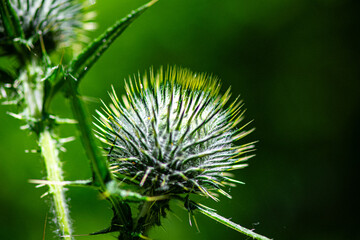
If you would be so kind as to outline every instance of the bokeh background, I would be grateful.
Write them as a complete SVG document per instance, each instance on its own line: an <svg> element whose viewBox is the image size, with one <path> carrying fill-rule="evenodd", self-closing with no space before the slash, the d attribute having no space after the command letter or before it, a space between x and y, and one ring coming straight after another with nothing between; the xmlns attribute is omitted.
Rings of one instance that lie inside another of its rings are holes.
<svg viewBox="0 0 360 240"><path fill-rule="evenodd" d="M356 190L359 165L358 137L360 133L359 122L359 40L355 34L359 29L359 16L357 8L350 0L274 0L270 1L220 0L161 0L132 24L95 66L89 71L82 85L82 89L90 114L100 107L99 98L109 101L107 94L112 83L120 94L123 90L123 79L139 71L143 72L151 66L176 65L187 67L194 71L212 73L222 79L224 90L232 85L233 96L240 95L246 104L248 121L254 119L252 126L256 127L256 132L248 137L246 141L259 140L256 157L252 159L248 168L236 172L237 178L247 183L231 190L232 200L224 199L219 203L204 201L208 205L217 209L219 213L248 228L275 239L322 240L359 239ZM37 189L27 180L41 178L43 174L43 164L37 154L24 153L26 149L35 149L34 136L19 130L20 122L11 118L6 112L15 110L7 106L0 106L0 240L36 240L43 239L44 222L52 216L47 214L50 205L39 197L46 189ZM156 228L151 236L155 239L249 239L244 236L203 216L197 215L200 232L189 226L187 213L178 206L172 205L173 211L164 222L164 228ZM108 204L100 199L96 191L71 187L67 193L71 203L71 215L74 220L75 234L85 234L108 227L111 217L111 211ZM90 35L95 37L114 22L145 2L141 0L109 0L96 2L93 8L97 13L98 29ZM67 152L62 155L67 180L84 179L90 176L88 164L80 143L76 141L67 145ZM53 106L53 112L70 117L69 107L60 96ZM78 134L74 127L61 127L61 136L65 137ZM53 239L54 226L47 220L45 240ZM76 239L115 239L113 234L98 236L81 236Z"/></svg>

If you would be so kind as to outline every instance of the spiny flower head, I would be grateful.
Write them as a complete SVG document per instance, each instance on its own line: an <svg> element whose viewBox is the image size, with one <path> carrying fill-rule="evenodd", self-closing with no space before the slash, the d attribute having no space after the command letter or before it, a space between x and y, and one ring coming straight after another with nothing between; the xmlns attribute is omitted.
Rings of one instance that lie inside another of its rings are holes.
<svg viewBox="0 0 360 240"><path fill-rule="evenodd" d="M84 32L84 29L89 28L94 24L91 21L91 13L86 14L85 3L80 0L10 0L12 7L15 11L18 17L25 36L25 41L28 42L33 49L40 49L40 36L43 38L45 47L47 52L66 46L74 44L74 42L79 41L79 33ZM8 41L12 41L12 39L7 39L1 18L0 19L0 37L4 42Z"/></svg>
<svg viewBox="0 0 360 240"><path fill-rule="evenodd" d="M232 178L228 171L242 168L246 166L243 162L253 156L248 154L254 147L253 143L236 145L237 141L251 132L244 130L244 126L239 125L243 117L242 103L237 99L229 104L230 88L224 94L220 94L220 83L216 78L202 74L197 74L185 69L173 67L168 69L165 74L161 68L156 74L152 71L141 79L130 79L125 85L126 94L121 101L114 91L110 94L113 103L108 107L104 104L103 112L98 112L97 136L107 145L108 160L114 175L123 181L139 185L147 195L195 193L216 199L218 193L231 197L223 188L240 182Z"/></svg>

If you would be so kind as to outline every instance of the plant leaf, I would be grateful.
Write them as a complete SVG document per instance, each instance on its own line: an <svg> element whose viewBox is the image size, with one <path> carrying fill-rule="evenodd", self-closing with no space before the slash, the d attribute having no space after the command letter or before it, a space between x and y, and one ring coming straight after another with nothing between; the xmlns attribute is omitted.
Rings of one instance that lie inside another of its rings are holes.
<svg viewBox="0 0 360 240"><path fill-rule="evenodd" d="M107 29L104 33L97 38L81 53L70 63L69 72L73 77L77 79L77 86L81 79L85 74L100 57L105 52L118 36L120 36L125 29L138 17L148 8L159 0L152 0L152 1L133 11L126 17L118 21L112 26Z"/></svg>
<svg viewBox="0 0 360 240"><path fill-rule="evenodd" d="M227 226L250 237L254 239L263 240L270 240L270 239L266 237L256 233L235 223L224 217L219 215L207 207L193 202L193 206L203 214L213 219L214 220Z"/></svg>
<svg viewBox="0 0 360 240"><path fill-rule="evenodd" d="M68 84L68 88L67 91L70 102L72 106L74 117L78 122L78 127L80 131L82 143L85 149L87 155L89 159L92 170L93 180L94 185L101 187L104 191L106 188L105 183L110 181L111 177L106 161L102 155L101 151L98 146L97 140L92 133L92 129L87 117L86 111L81 100L78 95L77 89L75 86L77 80L70 77L72 76L66 76Z"/></svg>

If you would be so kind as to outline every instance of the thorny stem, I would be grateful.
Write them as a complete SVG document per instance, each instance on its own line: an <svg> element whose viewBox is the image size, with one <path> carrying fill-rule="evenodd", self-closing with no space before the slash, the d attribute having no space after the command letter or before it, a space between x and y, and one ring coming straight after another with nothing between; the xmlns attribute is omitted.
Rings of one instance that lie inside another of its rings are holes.
<svg viewBox="0 0 360 240"><path fill-rule="evenodd" d="M44 93L44 89L42 84L40 80L41 71L39 71L39 66L34 66L29 62L27 62L26 69L28 71L19 78L23 80L24 93L24 97L26 106L25 115L32 120L30 121L34 123L41 121L42 113L43 109L42 108L42 104Z"/></svg>
<svg viewBox="0 0 360 240"><path fill-rule="evenodd" d="M39 140L39 144L41 148L41 152L45 162L47 174L47 178L49 181L60 182L64 181L63 174L61 164L58 154L59 152L56 141L53 136L48 127L41 132L40 133ZM65 240L72 240L71 233L72 235L71 225L70 221L68 208L65 197L64 190L64 186L57 184L49 184L49 192L53 197L54 205L57 221L63 236Z"/></svg>
<svg viewBox="0 0 360 240"><path fill-rule="evenodd" d="M64 180L61 162L59 158L59 147L57 144L56 136L52 132L52 125L48 120L46 116L47 115L42 108L43 104L44 89L41 80L43 74L36 64L32 65L28 64L26 73L23 77L24 95L26 108L24 113L30 126L30 129L38 134L39 144L41 150L41 154L44 160L47 177L47 180L51 182L61 182ZM65 196L65 191L63 185L53 184L49 184L49 193L53 198L56 222L58 224L61 234L65 240L72 240L72 233L71 224L68 207Z"/></svg>

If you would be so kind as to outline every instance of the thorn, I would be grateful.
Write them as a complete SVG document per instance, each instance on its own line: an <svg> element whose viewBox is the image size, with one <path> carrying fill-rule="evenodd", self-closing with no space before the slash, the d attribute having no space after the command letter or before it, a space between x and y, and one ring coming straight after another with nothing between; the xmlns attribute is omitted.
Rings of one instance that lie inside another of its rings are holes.
<svg viewBox="0 0 360 240"><path fill-rule="evenodd" d="M147 169L140 183L141 188L144 184L148 176L151 171L151 168L147 168Z"/></svg>
<svg viewBox="0 0 360 240"><path fill-rule="evenodd" d="M77 81L79 80L70 73L68 74L75 82L79 82Z"/></svg>
<svg viewBox="0 0 360 240"><path fill-rule="evenodd" d="M94 97L88 96L82 96L80 97L84 102L91 103L98 103L98 99Z"/></svg>
<svg viewBox="0 0 360 240"><path fill-rule="evenodd" d="M31 150L26 149L25 152L26 153L39 153L40 151L35 149L31 149Z"/></svg>
<svg viewBox="0 0 360 240"><path fill-rule="evenodd" d="M30 129L30 126L28 124L20 126L20 129L23 130Z"/></svg>
<svg viewBox="0 0 360 240"><path fill-rule="evenodd" d="M4 88L0 88L1 94L0 93L0 98L1 100L2 96L5 98L7 98L7 94Z"/></svg>
<svg viewBox="0 0 360 240"><path fill-rule="evenodd" d="M42 198L43 198L49 194L49 192L46 192L39 197Z"/></svg>
<svg viewBox="0 0 360 240"><path fill-rule="evenodd" d="M7 114L17 119L22 120L23 119L22 115L13 113L11 112L7 112Z"/></svg>
<svg viewBox="0 0 360 240"><path fill-rule="evenodd" d="M188 211L189 224L192 228L191 215L191 211Z"/></svg>
<svg viewBox="0 0 360 240"><path fill-rule="evenodd" d="M2 102L2 105L15 105L19 102L15 100L11 101L6 101Z"/></svg>
<svg viewBox="0 0 360 240"><path fill-rule="evenodd" d="M85 180L67 181L53 181L37 179L31 179L30 178L29 183L41 185L50 185L69 186L82 186L91 184L92 181L90 180Z"/></svg>
<svg viewBox="0 0 360 240"><path fill-rule="evenodd" d="M61 146L60 148L59 148L61 152L66 152L67 151L66 148Z"/></svg>
<svg viewBox="0 0 360 240"><path fill-rule="evenodd" d="M192 214L192 216L194 220L195 225L198 232L199 233L200 233L200 229L199 228L194 214Z"/></svg>
<svg viewBox="0 0 360 240"><path fill-rule="evenodd" d="M50 118L56 120L54 121L58 124L76 124L79 122L73 119L61 118L51 115Z"/></svg>
<svg viewBox="0 0 360 240"><path fill-rule="evenodd" d="M139 234L139 237L142 239L148 240L152 240L152 239L148 237L141 234Z"/></svg>
<svg viewBox="0 0 360 240"><path fill-rule="evenodd" d="M63 238L74 237L85 236L89 236L92 234L78 234L76 235L65 235L59 236Z"/></svg>
<svg viewBox="0 0 360 240"><path fill-rule="evenodd" d="M159 1L157 0L153 0L151 1L145 6L150 7L151 6L157 2Z"/></svg>
<svg viewBox="0 0 360 240"><path fill-rule="evenodd" d="M63 138L58 141L63 144L66 143L74 141L76 138L72 136L71 137Z"/></svg>

